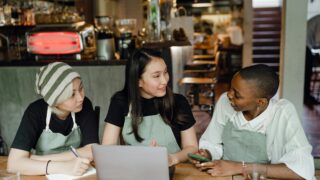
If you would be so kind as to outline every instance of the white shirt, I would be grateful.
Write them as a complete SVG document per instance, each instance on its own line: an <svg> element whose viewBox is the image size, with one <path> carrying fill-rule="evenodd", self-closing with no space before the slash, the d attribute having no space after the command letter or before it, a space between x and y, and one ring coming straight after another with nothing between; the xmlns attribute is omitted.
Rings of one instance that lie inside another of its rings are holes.
<svg viewBox="0 0 320 180"><path fill-rule="evenodd" d="M233 109L225 92L220 98L216 105L212 119L208 127L200 139L200 148L209 150L213 159L221 159L223 154L222 139L221 137L224 127L228 121L231 121L236 128L266 134L267 140L267 150L268 158L271 162L271 164L275 164L284 163L289 168L297 174L306 179L314 179L314 162L311 154L312 148L306 137L297 113L292 103L284 99L279 100L271 99L267 108L267 109L258 116L250 121L246 120L242 112L238 112Z"/></svg>

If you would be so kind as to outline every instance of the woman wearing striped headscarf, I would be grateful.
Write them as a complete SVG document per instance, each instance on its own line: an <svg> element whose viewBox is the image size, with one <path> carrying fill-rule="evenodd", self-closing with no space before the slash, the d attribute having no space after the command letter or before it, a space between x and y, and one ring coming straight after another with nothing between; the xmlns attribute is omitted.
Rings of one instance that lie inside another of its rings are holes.
<svg viewBox="0 0 320 180"><path fill-rule="evenodd" d="M62 62L54 62L40 68L36 76L36 83L35 87L36 91L42 98L30 104L25 112L11 147L8 160L8 170L11 172L19 172L26 175L39 175L60 173L64 174L81 175L87 170L92 159L91 144L99 142L98 135L98 123L96 120L91 101L85 97L84 89L79 74L73 70L70 66ZM70 151L70 147L76 148L77 152L76 156Z"/></svg>

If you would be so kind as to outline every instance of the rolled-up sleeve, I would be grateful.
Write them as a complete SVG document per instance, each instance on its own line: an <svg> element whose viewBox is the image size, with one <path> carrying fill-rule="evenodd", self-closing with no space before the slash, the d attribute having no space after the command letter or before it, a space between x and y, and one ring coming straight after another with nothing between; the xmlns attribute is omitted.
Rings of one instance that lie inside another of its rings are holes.
<svg viewBox="0 0 320 180"><path fill-rule="evenodd" d="M297 113L293 105L289 102L285 101L282 106L278 109L280 113L275 113L276 119L277 121L273 123L271 132L270 137L274 137L274 143L270 149L271 153L271 163L275 164L280 163L286 164L286 166L297 174L305 179L314 179L314 173L315 173L313 157L311 154L312 148L307 139L305 133L301 124Z"/></svg>
<svg viewBox="0 0 320 180"><path fill-rule="evenodd" d="M200 139L199 146L202 149L207 149L210 153L213 160L216 159L221 159L223 154L222 138L221 138L224 128L225 125L228 120L228 118L226 114L226 105L230 106L225 92L220 98L215 107L215 108L211 121L203 135L202 135Z"/></svg>

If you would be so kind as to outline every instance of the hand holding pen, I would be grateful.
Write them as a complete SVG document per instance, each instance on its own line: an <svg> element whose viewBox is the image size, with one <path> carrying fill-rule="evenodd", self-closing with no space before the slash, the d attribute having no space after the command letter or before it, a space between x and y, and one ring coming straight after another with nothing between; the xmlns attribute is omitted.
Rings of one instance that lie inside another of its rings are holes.
<svg viewBox="0 0 320 180"><path fill-rule="evenodd" d="M78 158L79 156L76 150L73 146L70 146L70 149L73 154Z"/></svg>
<svg viewBox="0 0 320 180"><path fill-rule="evenodd" d="M73 160L73 169L72 167L73 171L72 174L77 175L81 175L87 171L87 170L90 166L90 161L86 158L80 157L76 150L73 146L70 146L70 150L74 155L76 158L77 159Z"/></svg>

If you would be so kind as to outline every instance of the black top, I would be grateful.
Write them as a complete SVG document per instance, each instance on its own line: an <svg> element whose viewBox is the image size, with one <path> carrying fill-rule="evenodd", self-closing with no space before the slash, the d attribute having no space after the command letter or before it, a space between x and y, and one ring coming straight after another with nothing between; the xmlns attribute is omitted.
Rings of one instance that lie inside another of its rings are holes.
<svg viewBox="0 0 320 180"><path fill-rule="evenodd" d="M195 124L195 120L191 111L190 105L189 104L185 97L179 94L174 94L175 107L180 109L175 109L183 115L184 120L182 124L179 124L173 119L171 128L178 144L181 146L181 137L180 132L188 129ZM121 92L118 92L114 95L113 95L105 121L106 122L110 123L119 127L123 127L125 119L128 113L129 109L127 102L127 99L125 94ZM154 103L154 98L148 99L142 98L142 116L147 116L159 114L159 112L156 107Z"/></svg>
<svg viewBox="0 0 320 180"><path fill-rule="evenodd" d="M39 99L29 105L25 111L21 122L11 147L14 148L29 151L32 149L34 149L37 143L38 139L46 126L46 117L48 105L43 99ZM85 97L82 110L75 114L76 123L80 128L82 135L82 140L80 146L84 146L88 144L95 143L99 143L98 130L99 122L94 113L91 101ZM68 135L71 131L73 126L73 121L70 113L66 120L61 120L53 113L52 113L50 122L49 127L51 131L56 133L60 133L64 135Z"/></svg>

